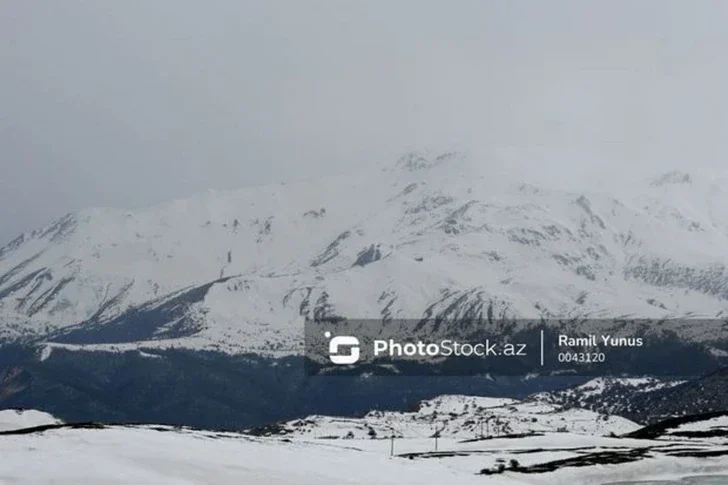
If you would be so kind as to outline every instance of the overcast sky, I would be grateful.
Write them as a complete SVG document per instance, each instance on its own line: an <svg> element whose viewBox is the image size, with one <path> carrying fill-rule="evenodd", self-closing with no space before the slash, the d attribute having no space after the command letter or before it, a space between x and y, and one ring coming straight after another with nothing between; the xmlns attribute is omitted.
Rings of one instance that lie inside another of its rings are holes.
<svg viewBox="0 0 728 485"><path fill-rule="evenodd" d="M383 0L354 1L132 0L4 0L0 8L0 243L67 212L88 206L139 207L213 188L225 189L347 171L392 161L404 151L420 148L461 148L480 155L486 163L517 163L529 176L556 174L573 185L591 183L618 173L645 173L683 167L692 171L720 170L725 165L728 121L728 1L703 1ZM494 162L489 154L508 154Z"/></svg>

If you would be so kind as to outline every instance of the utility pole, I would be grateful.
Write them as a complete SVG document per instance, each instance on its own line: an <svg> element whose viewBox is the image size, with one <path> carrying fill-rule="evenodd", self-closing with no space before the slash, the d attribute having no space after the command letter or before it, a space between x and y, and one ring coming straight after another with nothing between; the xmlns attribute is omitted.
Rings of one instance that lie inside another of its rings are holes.
<svg viewBox="0 0 728 485"><path fill-rule="evenodd" d="M434 451L437 452L438 450L438 439L440 436L442 431L443 431L447 425L443 424L442 428L436 430L433 435L434 441Z"/></svg>
<svg viewBox="0 0 728 485"><path fill-rule="evenodd" d="M390 456L394 456L394 435L392 434L390 438Z"/></svg>

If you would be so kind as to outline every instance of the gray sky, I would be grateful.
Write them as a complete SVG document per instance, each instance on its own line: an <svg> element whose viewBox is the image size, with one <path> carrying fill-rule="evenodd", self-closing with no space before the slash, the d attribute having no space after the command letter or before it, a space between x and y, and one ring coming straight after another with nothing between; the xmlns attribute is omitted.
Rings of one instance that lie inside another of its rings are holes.
<svg viewBox="0 0 728 485"><path fill-rule="evenodd" d="M517 163L525 172L584 185L624 171L641 174L683 167L692 171L722 170L728 141L728 60L728 1L701 1L385 0L353 1L132 0L114 1L3 0L0 10L0 244L63 213L88 206L138 207L212 188L231 188L346 171L393 160L404 151L420 148L460 148L481 154L488 163Z"/></svg>

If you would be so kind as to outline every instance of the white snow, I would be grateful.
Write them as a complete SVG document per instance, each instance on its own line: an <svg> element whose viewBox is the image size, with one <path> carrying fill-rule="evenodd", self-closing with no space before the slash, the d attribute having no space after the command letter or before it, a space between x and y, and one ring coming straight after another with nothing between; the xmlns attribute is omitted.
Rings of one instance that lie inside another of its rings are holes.
<svg viewBox="0 0 728 485"><path fill-rule="evenodd" d="M683 177L669 174L656 185L641 180L609 193L577 193L518 183L489 172L487 161L449 153L439 157L415 154L404 158L387 170L229 191L210 192L136 211L101 208L83 210L23 236L0 252L0 339L41 336L92 318L103 321L132 308L226 276L233 279L214 284L205 297L189 309L187 317L199 325L198 334L169 340L163 333L143 341L121 342L139 347L181 346L238 352L299 353L303 319L324 299L334 313L352 318L382 318L385 308L392 318L420 318L431 304L436 314L467 294L462 304L493 303L495 309L515 317L579 316L597 318L631 315L644 318L715 317L728 308L719 283L726 278L728 227L728 184L692 177L689 183L674 183ZM383 259L361 266L353 265L361 251L377 245ZM651 267L676 276L650 281ZM710 338L709 334L695 334L693 338ZM445 289L451 295L441 301Z"/></svg>
<svg viewBox="0 0 728 485"><path fill-rule="evenodd" d="M439 439L438 446L439 456L426 456L435 449L433 439L395 440L395 455L407 453L426 453L410 459L401 456L390 456L391 444L389 439L331 440L287 440L272 438L253 438L232 434L146 426L136 427L115 426L104 429L59 429L36 434L0 436L0 479L2 484L170 484L329 485L382 484L401 485L429 483L496 484L508 485L570 483L592 485L630 479L677 478L690 475L728 474L728 463L723 459L678 458L670 455L664 442L596 437L563 433L519 439L501 439L464 443L451 439ZM596 452L653 447L652 457L632 463L560 469L549 473L525 474L512 471L490 476L476 475L482 470L516 458L522 467Z"/></svg>
<svg viewBox="0 0 728 485"><path fill-rule="evenodd" d="M536 401L519 401L515 399L449 395L420 402L417 410L408 412L372 411L362 418L312 416L283 423L281 433L288 437L324 438L356 438L387 437L394 436L411 439L431 437L436 433L443 437L470 439L528 433L560 433L583 434L598 436L623 434L639 429L640 425L618 416L608 416L584 409L562 409L558 406Z"/></svg>
<svg viewBox="0 0 728 485"><path fill-rule="evenodd" d="M693 431L728 430L728 416L721 416L705 420L683 424L669 431L673 432L677 431L680 432Z"/></svg>
<svg viewBox="0 0 728 485"><path fill-rule="evenodd" d="M62 423L61 421L47 413L35 410L23 410L8 409L4 410L0 410L0 431L7 431L46 425Z"/></svg>

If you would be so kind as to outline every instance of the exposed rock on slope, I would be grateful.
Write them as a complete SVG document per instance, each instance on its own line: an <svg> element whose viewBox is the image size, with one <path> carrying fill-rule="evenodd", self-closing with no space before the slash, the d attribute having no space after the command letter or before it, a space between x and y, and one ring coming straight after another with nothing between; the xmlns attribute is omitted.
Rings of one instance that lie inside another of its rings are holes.
<svg viewBox="0 0 728 485"><path fill-rule="evenodd" d="M687 175L669 174L613 194L563 192L502 179L489 172L487 162L451 152L437 156L416 153L405 156L384 171L227 192L211 192L138 211L99 208L68 215L36 231L22 235L0 250L0 340L33 340L92 345L120 344L167 347L215 348L231 352L299 352L303 318L332 315L353 318L487 318L489 309L514 317L724 317L728 301L725 246L728 241L728 192L718 183L705 183Z"/></svg>

